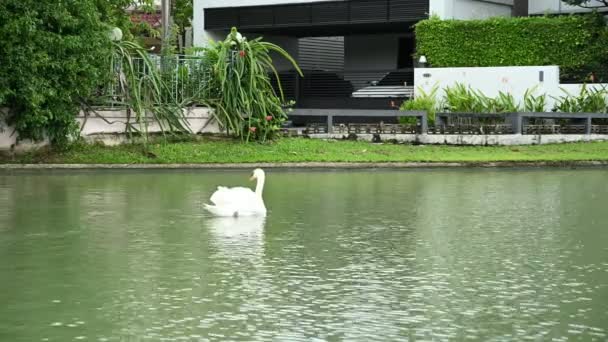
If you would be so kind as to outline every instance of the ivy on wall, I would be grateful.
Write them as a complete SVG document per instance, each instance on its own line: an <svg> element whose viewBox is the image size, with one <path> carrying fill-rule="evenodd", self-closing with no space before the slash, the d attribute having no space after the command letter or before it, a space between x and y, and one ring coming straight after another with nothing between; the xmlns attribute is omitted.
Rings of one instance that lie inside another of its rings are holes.
<svg viewBox="0 0 608 342"><path fill-rule="evenodd" d="M605 67L608 63L608 31L603 16L595 14L551 17L534 17L512 18L499 17L482 20L442 20L435 17L420 22L416 25L417 55L424 55L432 67L461 67L559 65L564 78L577 78L581 81L588 80L592 72L596 77L607 77Z"/></svg>

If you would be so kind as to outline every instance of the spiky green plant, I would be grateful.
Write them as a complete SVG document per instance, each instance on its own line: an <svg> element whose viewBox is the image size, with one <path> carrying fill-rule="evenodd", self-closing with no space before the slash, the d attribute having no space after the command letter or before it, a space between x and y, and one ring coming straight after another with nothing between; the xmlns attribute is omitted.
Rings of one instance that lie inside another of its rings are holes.
<svg viewBox="0 0 608 342"><path fill-rule="evenodd" d="M545 93L537 96L533 95L537 87L535 87L526 90L523 97L524 101L523 106L523 110L526 112L545 112L546 108L546 101L547 97Z"/></svg>
<svg viewBox="0 0 608 342"><path fill-rule="evenodd" d="M554 110L561 112L569 112L574 113L578 112L591 113L604 113L608 112L608 89L605 87L599 88L589 88L584 83L578 95L574 95L562 88L561 90L565 95L555 98L556 102Z"/></svg>
<svg viewBox="0 0 608 342"><path fill-rule="evenodd" d="M474 90L469 86L460 83L456 83L453 87L448 87L444 89L444 100L447 110L451 112L457 112L478 113L487 112L487 110L491 105L491 99L486 96L480 91Z"/></svg>
<svg viewBox="0 0 608 342"><path fill-rule="evenodd" d="M520 108L516 101L511 93L505 93L500 90L498 96L490 101L492 105L487 112L502 113L508 113L519 112Z"/></svg>
<svg viewBox="0 0 608 342"><path fill-rule="evenodd" d="M419 87L416 92L416 96L412 99L403 102L399 110L417 110L426 111L429 125L433 125L435 121L435 116L437 111L441 106L437 99L437 96L439 89L438 85L434 85L428 93ZM400 122L406 124L411 124L416 122L417 118L407 117L400 118Z"/></svg>
<svg viewBox="0 0 608 342"><path fill-rule="evenodd" d="M188 124L184 117L183 104L178 102L163 78L161 72L145 50L139 44L129 41L113 42L113 51L111 65L119 66L118 71L115 75L117 84L123 97L121 104L127 108L127 133L131 137L133 133L141 134L147 142L149 124L153 122L158 124L162 133L189 132Z"/></svg>
<svg viewBox="0 0 608 342"><path fill-rule="evenodd" d="M249 40L242 35L233 27L225 40L211 43L204 51L205 57L213 66L212 85L217 91L216 97L208 101L215 109L214 115L221 124L233 134L245 141L254 140L264 141L273 138L287 117L285 110L285 102L283 92L278 74L273 64L271 53L276 53L289 61L301 76L301 71L296 62L285 50L274 44L264 41L260 38ZM275 93L268 73L273 72L278 82L279 95Z"/></svg>

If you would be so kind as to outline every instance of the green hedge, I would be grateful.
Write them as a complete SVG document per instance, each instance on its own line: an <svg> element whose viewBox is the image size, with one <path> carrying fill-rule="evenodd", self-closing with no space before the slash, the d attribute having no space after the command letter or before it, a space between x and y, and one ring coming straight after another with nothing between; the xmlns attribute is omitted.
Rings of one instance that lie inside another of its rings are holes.
<svg viewBox="0 0 608 342"><path fill-rule="evenodd" d="M420 22L416 25L417 55L425 55L431 66L436 67L516 66L537 65L559 65L564 76L575 76L583 77L592 70L597 74L608 61L608 32L602 16L598 14L580 16L506 18L500 17L483 20L442 20L435 17Z"/></svg>
<svg viewBox="0 0 608 342"><path fill-rule="evenodd" d="M48 1L24 0L0 0L0 107L7 107L9 111L7 118L0 118L15 126L21 139L29 139L40 140L48 136L54 144L66 144L69 136L76 136L78 131L76 120L82 98L91 94L95 88L109 72L110 42L108 35L109 28L100 19L96 0Z"/></svg>

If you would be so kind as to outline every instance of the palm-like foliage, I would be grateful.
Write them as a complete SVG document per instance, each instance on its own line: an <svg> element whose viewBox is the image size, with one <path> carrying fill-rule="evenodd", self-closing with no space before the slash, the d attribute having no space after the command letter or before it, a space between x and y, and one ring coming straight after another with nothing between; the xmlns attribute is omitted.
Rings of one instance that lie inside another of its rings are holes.
<svg viewBox="0 0 608 342"><path fill-rule="evenodd" d="M537 88L536 86L531 89L527 89L524 95L524 112L545 112L546 105L546 101L547 97L545 93L537 96L533 94Z"/></svg>
<svg viewBox="0 0 608 342"><path fill-rule="evenodd" d="M400 108L402 110L421 110L427 112L428 124L434 125L436 112L443 106L437 99L437 96L439 89L438 85L434 85L427 94L421 87L418 87L415 98L403 102ZM417 118L407 117L402 117L399 122L406 124L411 124L416 122Z"/></svg>
<svg viewBox="0 0 608 342"><path fill-rule="evenodd" d="M234 27L224 41L213 42L204 51L205 57L212 65L212 87L216 92L216 96L208 101L215 109L215 115L218 121L227 129L245 141L256 140L264 141L273 137L280 128L281 124L286 118L284 96L278 74L272 62L271 53L273 52L287 59L302 76L301 71L296 62L285 50L274 44L262 41L260 37L250 41L242 37ZM278 82L279 95L274 92L269 75L270 71L274 74Z"/></svg>
<svg viewBox="0 0 608 342"><path fill-rule="evenodd" d="M601 113L608 113L608 90L606 87L596 88L588 88L585 83L581 88L580 93L576 95L571 94L563 88L562 90L566 95L555 98L556 102L554 110L561 112L574 112Z"/></svg>
<svg viewBox="0 0 608 342"><path fill-rule="evenodd" d="M153 122L159 126L162 133L188 132L189 128L185 119L183 109L184 103L179 103L166 82L163 78L161 71L144 49L136 43L128 41L113 42L113 51L111 65L118 66L114 76L118 78L115 82L118 86L122 95L121 104L127 108L127 132L130 136L134 133L138 133L147 138L149 124Z"/></svg>

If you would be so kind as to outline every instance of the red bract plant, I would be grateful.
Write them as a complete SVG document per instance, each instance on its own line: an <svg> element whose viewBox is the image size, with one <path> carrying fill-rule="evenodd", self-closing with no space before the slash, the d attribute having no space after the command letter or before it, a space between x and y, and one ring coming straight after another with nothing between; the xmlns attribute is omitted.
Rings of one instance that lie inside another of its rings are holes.
<svg viewBox="0 0 608 342"><path fill-rule="evenodd" d="M214 114L216 118L224 128L245 141L255 140L264 141L274 138L280 130L282 123L287 119L286 108L286 103L278 74L272 62L271 53L286 58L301 75L301 72L295 61L287 52L277 45L263 41L259 38L249 41L233 28L225 40L213 43L205 50L205 57L213 66L212 88L217 90L217 98L209 101L210 105L214 107ZM279 81L275 92L270 79L271 73ZM231 58L236 55L240 57Z"/></svg>

